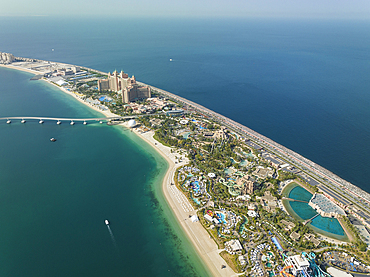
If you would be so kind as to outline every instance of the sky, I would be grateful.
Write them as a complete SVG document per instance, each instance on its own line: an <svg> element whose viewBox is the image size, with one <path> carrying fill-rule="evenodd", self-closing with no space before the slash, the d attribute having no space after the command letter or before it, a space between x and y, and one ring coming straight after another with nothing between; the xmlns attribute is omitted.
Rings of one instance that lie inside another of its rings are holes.
<svg viewBox="0 0 370 277"><path fill-rule="evenodd" d="M3 0L1 4L0 16L103 16L144 17L230 17L295 18L325 18L348 19L370 19L370 0L129 0L49 0L45 1L37 0L32 1L28 0Z"/></svg>

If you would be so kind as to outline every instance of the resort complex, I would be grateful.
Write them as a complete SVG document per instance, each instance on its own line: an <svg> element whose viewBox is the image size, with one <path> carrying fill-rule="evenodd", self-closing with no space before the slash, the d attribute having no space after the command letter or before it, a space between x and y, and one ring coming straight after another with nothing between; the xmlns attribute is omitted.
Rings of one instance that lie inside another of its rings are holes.
<svg viewBox="0 0 370 277"><path fill-rule="evenodd" d="M127 74L122 71L119 75L116 70L112 74L108 73L107 79L99 79L97 82L99 92L106 91L111 91L116 92L122 95L122 103L128 103L149 98L151 97L151 90L149 86L140 86L136 83L136 79L133 75L130 79Z"/></svg>
<svg viewBox="0 0 370 277"><path fill-rule="evenodd" d="M309 205L316 210L321 216L326 217L339 217L340 215L345 216L346 216L346 214L343 209L342 209L322 194L319 194L315 193L309 202Z"/></svg>
<svg viewBox="0 0 370 277"><path fill-rule="evenodd" d="M18 58L8 54L0 53L1 61L9 67L37 73L33 79L41 79L56 85L82 102L106 114L110 125L122 125L142 137L169 161L170 168L164 180L164 192L180 223L204 259L212 259L213 273L218 276L340 276L355 273L370 273L370 252L368 248L370 241L370 216L369 195L345 181L294 152L231 120L183 98L157 88L138 82L123 71L110 74L83 67L46 61Z"/></svg>

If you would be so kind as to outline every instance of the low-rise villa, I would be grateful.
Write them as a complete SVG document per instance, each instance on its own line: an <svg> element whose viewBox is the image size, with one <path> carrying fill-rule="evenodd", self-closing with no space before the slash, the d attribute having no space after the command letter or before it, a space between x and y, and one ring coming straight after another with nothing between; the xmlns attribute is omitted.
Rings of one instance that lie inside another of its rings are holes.
<svg viewBox="0 0 370 277"><path fill-rule="evenodd" d="M268 177L272 177L274 173L274 170L270 168L266 168L259 166L258 166L254 172L252 173L259 178L264 179Z"/></svg>

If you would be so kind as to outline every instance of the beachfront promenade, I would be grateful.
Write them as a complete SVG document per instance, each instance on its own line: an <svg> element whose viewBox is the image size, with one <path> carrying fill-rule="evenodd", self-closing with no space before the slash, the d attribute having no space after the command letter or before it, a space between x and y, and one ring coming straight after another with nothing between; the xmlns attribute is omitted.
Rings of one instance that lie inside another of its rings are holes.
<svg viewBox="0 0 370 277"><path fill-rule="evenodd" d="M293 151L256 132L249 128L203 106L169 92L149 85L152 89L189 107L229 128L234 131L245 136L245 138L250 138L255 142L268 151L274 153L293 165L307 172L308 171L311 176L331 189L338 190L354 203L355 203L370 214L370 194L364 191L347 181L343 179L326 169ZM325 187L319 183L314 181L319 188ZM139 84L148 85L144 83L138 82Z"/></svg>

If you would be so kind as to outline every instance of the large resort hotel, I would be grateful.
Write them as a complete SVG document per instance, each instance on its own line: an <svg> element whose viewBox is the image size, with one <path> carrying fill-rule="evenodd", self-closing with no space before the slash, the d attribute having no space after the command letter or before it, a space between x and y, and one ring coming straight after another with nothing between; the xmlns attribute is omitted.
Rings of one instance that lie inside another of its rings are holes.
<svg viewBox="0 0 370 277"><path fill-rule="evenodd" d="M118 94L122 94L122 103L128 103L143 99L151 98L151 90L149 86L140 86L136 83L136 79L133 75L130 79L127 74L122 71L119 75L116 70L112 74L108 73L107 79L98 80L98 89L100 92L105 90L114 91L118 93Z"/></svg>
<svg viewBox="0 0 370 277"><path fill-rule="evenodd" d="M309 202L309 205L318 212L321 216L326 217L333 217L337 218L341 215L345 216L346 214L343 209L331 201L327 197L322 194L315 193Z"/></svg>

